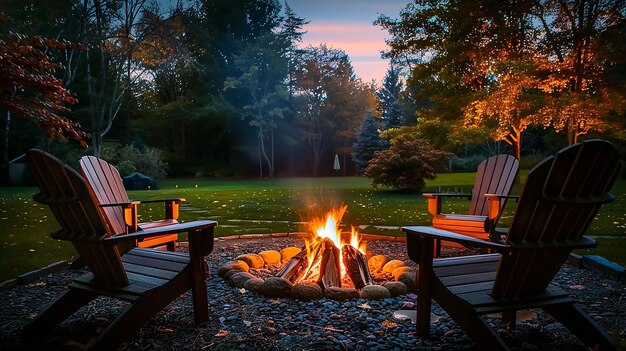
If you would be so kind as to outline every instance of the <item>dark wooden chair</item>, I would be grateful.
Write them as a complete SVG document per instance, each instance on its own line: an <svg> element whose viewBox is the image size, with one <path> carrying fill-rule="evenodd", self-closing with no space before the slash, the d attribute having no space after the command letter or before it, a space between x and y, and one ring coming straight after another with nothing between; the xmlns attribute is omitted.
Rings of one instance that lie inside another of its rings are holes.
<svg viewBox="0 0 626 351"><path fill-rule="evenodd" d="M53 238L70 241L91 271L75 279L70 285L68 291L58 298L29 324L25 327L22 337L26 339L35 337L57 325L97 296L106 296L129 302L128 306L96 339L91 348L99 350L112 350L134 334L158 312L186 291L191 288L194 313L194 320L197 325L208 321L208 308L206 282L206 262L203 258L213 250L213 229L218 224L214 221L197 221L148 229L132 233L113 233L92 198L85 180L77 172L54 157L39 150L30 150L27 154L27 165L41 191L33 197L36 201L48 205L62 228L50 234ZM135 247L122 256L119 252L118 244L164 234L188 232L189 254Z"/></svg>
<svg viewBox="0 0 626 351"><path fill-rule="evenodd" d="M93 156L85 156L80 159L80 172L87 181L92 197L101 210L108 225L113 233L127 233L174 224L178 224L179 204L186 199L178 198L155 200L130 201L117 168L105 161ZM163 202L165 206L165 220L138 223L138 206L142 203L154 203ZM178 234L172 234L149 237L137 242L134 246L145 247L154 247L166 245L168 251L175 251Z"/></svg>
<svg viewBox="0 0 626 351"><path fill-rule="evenodd" d="M554 277L573 249L596 247L595 241L583 236L600 207L613 199L609 191L619 173L620 165L618 153L609 142L598 140L592 140L565 148L554 157L547 158L529 172L528 178L520 197L512 222L504 240L497 242L486 241L431 227L410 226L401 228L407 235L407 247L409 258L418 264L417 332L422 337L429 337L431 297L463 328L481 350L506 350L506 345L480 315L502 312L504 322L514 321L516 310L536 307L541 308L561 322L587 345L605 350L616 350L608 336L595 321L578 307L577 302L564 291L550 284ZM433 260L433 240L445 240L495 250L498 254L459 257Z"/></svg>
<svg viewBox="0 0 626 351"><path fill-rule="evenodd" d="M496 225L501 215L518 172L519 162L514 156L501 154L491 157L481 163L478 167L472 193L468 198L470 201L468 214L447 214L441 213L442 200L446 197L459 197L459 194L426 193L421 194L427 198L428 211L433 216L432 223L433 227L486 240L497 240ZM441 241L435 240L437 256ZM462 246L457 243L445 243L450 246Z"/></svg>

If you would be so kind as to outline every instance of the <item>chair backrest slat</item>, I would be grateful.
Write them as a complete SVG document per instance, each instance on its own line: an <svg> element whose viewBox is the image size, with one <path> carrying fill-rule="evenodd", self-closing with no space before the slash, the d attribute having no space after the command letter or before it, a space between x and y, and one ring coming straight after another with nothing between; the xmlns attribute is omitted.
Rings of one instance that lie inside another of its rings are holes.
<svg viewBox="0 0 626 351"><path fill-rule="evenodd" d="M93 201L87 185L84 180L77 172L54 157L40 150L33 149L27 152L27 165L29 170L40 188L40 193L34 196L35 200L48 205L61 226L61 230L53 233L53 238L71 241L94 275L97 280L108 285L122 286L129 283L116 246L103 244L103 239L110 236L110 231L103 219L100 211Z"/></svg>
<svg viewBox="0 0 626 351"><path fill-rule="evenodd" d="M496 194L509 195L518 171L519 165L518 161L514 156L501 154L491 157L480 164L477 170L475 183L472 192L472 201L471 199L469 214L487 216L489 206L488 201L483 194ZM504 206L504 201L501 206Z"/></svg>
<svg viewBox="0 0 626 351"><path fill-rule="evenodd" d="M572 249L565 245L567 241L579 239L586 231L599 209L610 197L608 193L619 173L620 165L618 153L609 142L598 140L591 140L562 149L556 156L546 159L530 171L507 236L507 241L513 246L517 243L563 243L563 247L522 252L516 252L502 257L494 286L493 295L507 297L521 296L542 291L546 288L567 258Z"/></svg>
<svg viewBox="0 0 626 351"><path fill-rule="evenodd" d="M117 169L105 161L93 156L85 156L80 159L80 171L90 185L93 192L94 200L99 204L128 202L129 199L125 190L119 173ZM111 227L111 231L116 234L126 233L126 228L122 207L114 207L105 207L101 208L108 225Z"/></svg>

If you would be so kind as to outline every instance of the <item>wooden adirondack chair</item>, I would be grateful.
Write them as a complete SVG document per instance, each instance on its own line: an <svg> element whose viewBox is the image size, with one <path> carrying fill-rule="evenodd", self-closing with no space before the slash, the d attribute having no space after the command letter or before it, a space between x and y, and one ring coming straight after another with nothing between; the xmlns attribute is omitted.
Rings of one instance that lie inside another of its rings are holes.
<svg viewBox="0 0 626 351"><path fill-rule="evenodd" d="M427 198L428 210L433 217L432 223L433 227L486 240L498 240L495 228L505 206L518 171L519 163L515 156L502 154L491 157L480 164L477 170L475 181L471 196L467 196L470 201L469 214L441 214L442 199L446 197L460 197L456 194L427 193L421 194ZM441 241L435 240L437 256ZM446 243L451 246L462 246L454 243Z"/></svg>
<svg viewBox="0 0 626 351"><path fill-rule="evenodd" d="M85 156L80 159L80 172L86 180L94 200L98 205L113 233L134 232L178 223L179 204L186 200L181 198L158 200L130 201L126 192L122 180L118 171L115 167L103 160L92 156ZM139 223L137 218L139 203L153 203L156 202L165 202L165 220ZM175 233L146 238L138 242L133 246L146 247L155 247L165 245L169 251L175 251L178 235Z"/></svg>
<svg viewBox="0 0 626 351"><path fill-rule="evenodd" d="M97 337L91 348L99 350L112 350L137 332L144 324L173 300L191 288L195 323L200 324L208 321L208 308L206 282L206 263L203 257L213 250L213 230L217 223L213 221L197 221L154 228L132 233L113 233L92 198L85 180L71 168L49 154L34 149L27 152L27 166L42 191L34 196L35 200L49 206L62 228L50 234L54 239L70 240L91 271L71 283L68 290L24 328L22 338L27 339L35 337L57 325L91 300L101 295L129 302L129 306ZM189 254L135 247L122 256L117 249L119 243L178 232L188 232Z"/></svg>
<svg viewBox="0 0 626 351"><path fill-rule="evenodd" d="M520 197L514 217L504 241L490 242L431 227L402 227L407 236L407 248L410 259L420 264L417 279L418 290L417 307L417 331L420 336L429 337L431 297L463 328L481 350L506 350L506 345L480 316L489 313L503 312L503 319L515 317L515 310L540 307L557 319L588 345L605 350L616 350L607 335L594 320L579 308L573 298L550 283L573 249L595 247L596 243L583 235L601 206L613 200L609 191L619 173L620 166L618 153L610 143L600 140L592 140L565 148L554 157L547 158L529 172L527 182ZM433 260L432 246L435 239L454 241L463 244L492 249L499 254L459 257Z"/></svg>

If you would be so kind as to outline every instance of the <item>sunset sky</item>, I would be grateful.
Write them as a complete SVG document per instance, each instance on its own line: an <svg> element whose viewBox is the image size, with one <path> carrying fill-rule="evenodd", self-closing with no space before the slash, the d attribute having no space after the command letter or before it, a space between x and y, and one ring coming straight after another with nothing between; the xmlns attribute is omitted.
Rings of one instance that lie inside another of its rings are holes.
<svg viewBox="0 0 626 351"><path fill-rule="evenodd" d="M372 23L381 14L396 18L401 10L411 0L287 0L288 4L298 16L305 18L311 22L304 28L307 32L303 38L303 46L317 46L321 43L325 43L330 47L344 50L349 56L356 73L363 81L368 82L375 78L380 85L388 66L388 60L380 59L380 52L387 49L385 42L388 33Z"/></svg>

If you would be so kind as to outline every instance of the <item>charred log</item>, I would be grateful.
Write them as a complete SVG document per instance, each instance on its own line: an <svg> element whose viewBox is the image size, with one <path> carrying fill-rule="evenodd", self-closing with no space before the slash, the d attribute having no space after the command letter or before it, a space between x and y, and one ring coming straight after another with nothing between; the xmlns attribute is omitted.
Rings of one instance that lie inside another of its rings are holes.
<svg viewBox="0 0 626 351"><path fill-rule="evenodd" d="M306 271L308 267L308 260L306 251L304 249L291 258L285 265L275 276L280 277L287 279L293 283L297 281Z"/></svg>
<svg viewBox="0 0 626 351"><path fill-rule="evenodd" d="M343 258L343 262L348 276L357 289L362 289L365 285L369 285L373 283L373 280L368 267L367 261L364 254L357 249L349 245L344 245L341 250Z"/></svg>
<svg viewBox="0 0 626 351"><path fill-rule="evenodd" d="M340 251L330 239L324 239L320 253L321 259L319 269L320 275L316 283L324 289L331 287L341 287L341 264Z"/></svg>

